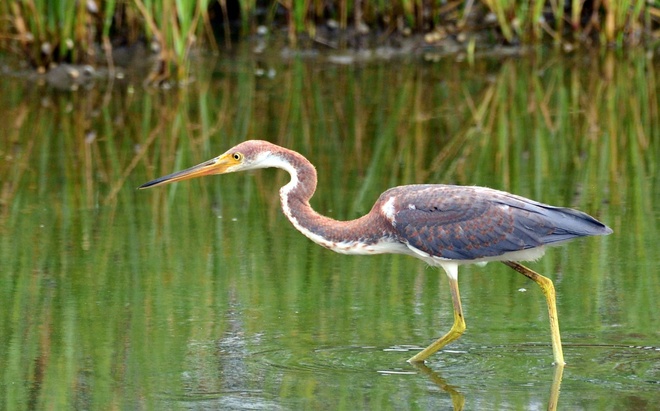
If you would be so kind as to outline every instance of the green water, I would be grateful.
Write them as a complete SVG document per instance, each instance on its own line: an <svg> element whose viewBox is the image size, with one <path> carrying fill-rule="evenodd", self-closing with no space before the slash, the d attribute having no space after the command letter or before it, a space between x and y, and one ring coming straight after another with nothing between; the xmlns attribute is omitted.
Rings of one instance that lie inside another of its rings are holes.
<svg viewBox="0 0 660 411"><path fill-rule="evenodd" d="M238 53L229 57L202 59L190 87L167 91L145 89L132 78L71 93L57 92L9 75L0 80L0 158L0 409L503 409L545 409L557 394L559 409L634 410L657 408L660 400L660 210L660 85L660 66L644 55L567 58L541 54L509 59L478 59L473 66L448 56L437 61L419 56L336 65L319 58ZM501 264L460 268L459 279L468 332L429 360L426 368L410 366L405 360L450 328L453 318L446 275L408 256L340 256L313 244L292 227L279 210L278 188L289 180L284 172L272 170L200 179L141 192L134 189L150 179L201 162L248 138L266 139L304 153L318 168L320 189L311 204L322 213L344 220L365 214L382 191L394 185L423 182L485 185L590 213L614 228L612 236L580 240L550 251L531 267L555 280L566 362L558 391L544 300L537 286Z"/></svg>

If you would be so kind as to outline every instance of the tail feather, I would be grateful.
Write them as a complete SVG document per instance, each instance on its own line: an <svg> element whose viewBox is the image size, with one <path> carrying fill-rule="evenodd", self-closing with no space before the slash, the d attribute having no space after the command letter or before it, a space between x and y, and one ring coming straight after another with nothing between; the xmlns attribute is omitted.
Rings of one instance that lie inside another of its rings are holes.
<svg viewBox="0 0 660 411"><path fill-rule="evenodd" d="M612 229L584 212L572 209L544 205L541 208L544 215L551 220L554 227L554 230L547 234L541 239L544 244L551 244L566 241L578 237L607 235L613 233Z"/></svg>

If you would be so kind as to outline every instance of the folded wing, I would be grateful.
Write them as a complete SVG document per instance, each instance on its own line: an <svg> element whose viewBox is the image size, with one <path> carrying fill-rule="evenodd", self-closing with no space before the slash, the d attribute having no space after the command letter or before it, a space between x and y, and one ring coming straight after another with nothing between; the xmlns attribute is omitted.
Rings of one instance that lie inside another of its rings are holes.
<svg viewBox="0 0 660 411"><path fill-rule="evenodd" d="M590 216L577 210L551 206L504 192L487 188L444 185L416 185L397 187L385 192L381 199L395 198L392 223L399 238L410 246L431 256L457 260L469 260L499 256L507 253L558 243L585 236L609 234L612 230Z"/></svg>

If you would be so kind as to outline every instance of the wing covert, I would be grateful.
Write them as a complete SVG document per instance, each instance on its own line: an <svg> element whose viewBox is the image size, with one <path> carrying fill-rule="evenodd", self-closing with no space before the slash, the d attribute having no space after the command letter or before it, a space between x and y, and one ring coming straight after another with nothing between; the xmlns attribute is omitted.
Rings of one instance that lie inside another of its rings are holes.
<svg viewBox="0 0 660 411"><path fill-rule="evenodd" d="M546 244L556 228L551 222L539 203L523 201L515 196L495 190L478 187L472 187L437 185L400 186L385 193L396 196L394 222L395 229L400 239L411 246L432 256L460 260L470 260L497 256L510 252L533 248ZM576 235L568 233L571 238Z"/></svg>

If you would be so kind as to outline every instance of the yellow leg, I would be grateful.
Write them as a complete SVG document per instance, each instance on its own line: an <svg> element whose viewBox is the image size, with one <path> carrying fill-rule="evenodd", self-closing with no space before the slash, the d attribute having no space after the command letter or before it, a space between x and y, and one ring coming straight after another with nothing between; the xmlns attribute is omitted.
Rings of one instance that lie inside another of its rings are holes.
<svg viewBox="0 0 660 411"><path fill-rule="evenodd" d="M562 350L560 333L559 329L558 316L556 308L556 300L554 286L551 280L516 262L508 261L504 261L503 263L537 283L541 288L546 298L549 316L551 332L554 360L555 364L563 366L565 364Z"/></svg>
<svg viewBox="0 0 660 411"><path fill-rule="evenodd" d="M449 277L449 279L454 311L454 322L450 331L427 347L408 360L408 362L412 363L425 361L428 357L436 352L447 344L459 338L465 330L466 326L463 315L457 279Z"/></svg>

